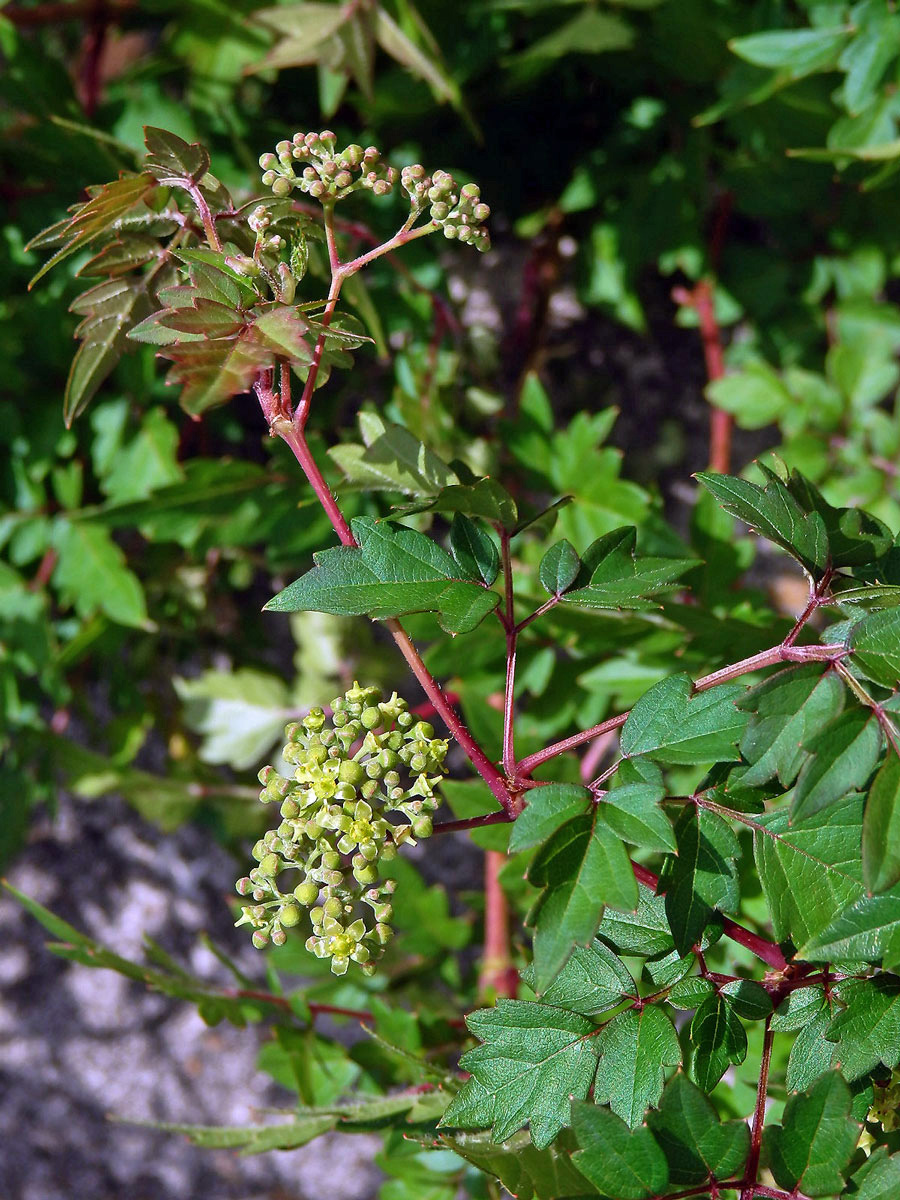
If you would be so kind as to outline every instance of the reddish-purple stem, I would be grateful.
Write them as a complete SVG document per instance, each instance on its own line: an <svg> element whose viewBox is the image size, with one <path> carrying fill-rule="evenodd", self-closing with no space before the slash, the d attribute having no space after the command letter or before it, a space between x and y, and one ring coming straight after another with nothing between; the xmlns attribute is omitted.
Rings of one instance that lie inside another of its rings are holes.
<svg viewBox="0 0 900 1200"><path fill-rule="evenodd" d="M752 1181L756 1179L758 1172L764 1124L770 1063L774 1036L769 1015L766 1019L756 1102L751 1127L751 1146L745 1170L745 1178ZM755 1183L742 1190L741 1200L753 1200L755 1192Z"/></svg>

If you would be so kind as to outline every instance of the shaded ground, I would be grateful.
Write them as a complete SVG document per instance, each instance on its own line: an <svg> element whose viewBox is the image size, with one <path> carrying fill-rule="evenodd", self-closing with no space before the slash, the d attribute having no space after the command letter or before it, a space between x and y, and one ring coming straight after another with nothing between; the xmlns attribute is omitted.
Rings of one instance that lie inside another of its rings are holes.
<svg viewBox="0 0 900 1200"><path fill-rule="evenodd" d="M290 1105L291 1099L255 1068L259 1031L204 1024L190 1005L159 996L109 971L96 971L56 958L43 947L48 935L9 898L0 896L0 1199L15 1200L368 1200L377 1190L379 1175L371 1161L381 1139L329 1135L300 1150L250 1158L192 1147L180 1137L109 1121L107 1113L135 1120L224 1124L253 1122L258 1107ZM261 969L232 927L226 899L236 874L229 858L196 828L163 836L121 803L104 800L95 804L64 801L57 821L40 824L9 876L12 883L126 956L138 956L146 932L205 977L220 978L221 966L196 939L201 930L246 959L249 974Z"/></svg>

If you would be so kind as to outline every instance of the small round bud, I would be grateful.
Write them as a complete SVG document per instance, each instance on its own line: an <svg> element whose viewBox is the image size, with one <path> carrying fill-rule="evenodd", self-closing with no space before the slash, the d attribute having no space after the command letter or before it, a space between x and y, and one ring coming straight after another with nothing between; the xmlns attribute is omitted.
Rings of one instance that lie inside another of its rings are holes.
<svg viewBox="0 0 900 1200"><path fill-rule="evenodd" d="M300 907L296 904L288 903L280 909L278 918L283 926L290 928L295 926L300 922L302 915Z"/></svg>
<svg viewBox="0 0 900 1200"><path fill-rule="evenodd" d="M272 190L275 195L279 197L284 197L290 194L291 188L291 184L289 180L283 177L277 177L271 185Z"/></svg>
<svg viewBox="0 0 900 1200"><path fill-rule="evenodd" d="M379 727L383 722L381 711L375 706L365 707L360 715L360 721L363 727L368 730L373 730Z"/></svg>
<svg viewBox="0 0 900 1200"><path fill-rule="evenodd" d="M277 855L270 853L263 858L260 863L260 870L263 875L272 878L276 876L280 872L282 864Z"/></svg>
<svg viewBox="0 0 900 1200"><path fill-rule="evenodd" d="M323 907L323 911L324 915L335 920L341 916L343 912L343 906L340 900L336 897L332 896L327 899Z"/></svg>
<svg viewBox="0 0 900 1200"><path fill-rule="evenodd" d="M287 940L287 935L283 929L275 929L270 937L274 946L281 946L285 944Z"/></svg>
<svg viewBox="0 0 900 1200"><path fill-rule="evenodd" d="M308 880L294 888L293 894L297 901L305 907L314 905L319 895L319 888L317 884L312 881Z"/></svg>
<svg viewBox="0 0 900 1200"><path fill-rule="evenodd" d="M236 882L236 892L241 895L248 895L253 889L253 882L247 877L243 877Z"/></svg>
<svg viewBox="0 0 900 1200"><path fill-rule="evenodd" d="M263 949L268 943L269 937L263 930L256 930L252 935L251 941L254 947L258 949Z"/></svg>

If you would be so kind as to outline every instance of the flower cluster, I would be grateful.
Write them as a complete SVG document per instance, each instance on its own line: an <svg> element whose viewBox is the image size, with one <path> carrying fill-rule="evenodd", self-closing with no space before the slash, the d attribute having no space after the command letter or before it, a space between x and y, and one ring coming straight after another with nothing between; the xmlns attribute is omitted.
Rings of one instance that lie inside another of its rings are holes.
<svg viewBox="0 0 900 1200"><path fill-rule="evenodd" d="M326 130L319 133L296 133L292 139L278 142L274 154L270 152L260 156L259 164L263 171L262 181L276 196L283 197L298 189L316 199L340 199L361 188L369 189L376 195L386 195L391 192L399 177L396 169L385 164L378 149L372 146L364 148L353 143L340 151L335 150L336 137L332 131Z"/></svg>
<svg viewBox="0 0 900 1200"><path fill-rule="evenodd" d="M289 929L299 925L307 908L312 929L305 946L319 958L331 958L331 971L342 976L354 960L366 974L374 973L374 960L392 936L390 897L395 887L392 879L379 880L379 863L390 862L401 845L432 834L431 814L440 804L434 793L449 743L435 738L432 725L416 718L396 693L384 701L377 689L355 686L332 702L330 720L322 709L312 709L303 720L287 726L283 757L295 770L291 779L266 766L260 773L262 803L279 803L281 821L252 848L258 865L236 883L238 894L251 897L254 903L242 908L239 923L251 925L255 947L284 944ZM285 892L278 883L286 870L302 871L303 880Z"/></svg>
<svg viewBox="0 0 900 1200"><path fill-rule="evenodd" d="M406 165L401 171L385 164L377 147L352 144L339 151L335 150L335 134L328 130L318 133L296 133L292 139L279 142L274 153L263 154L258 161L263 170L262 181L278 197L288 196L295 188L317 199L339 200L364 187L377 195L389 195L399 181L409 200L412 221L427 209L431 224L442 229L446 237L487 250L490 244L485 223L490 215L489 206L481 201L479 187L473 183L460 186L450 173L440 170L429 176L421 164Z"/></svg>
<svg viewBox="0 0 900 1200"><path fill-rule="evenodd" d="M416 214L430 205L430 219L443 230L445 236L473 246L482 251L489 249L490 243L485 223L490 215L490 207L480 200L480 188L474 183L459 186L451 174L438 170L430 177L419 163L402 168L401 185L409 197L411 208Z"/></svg>

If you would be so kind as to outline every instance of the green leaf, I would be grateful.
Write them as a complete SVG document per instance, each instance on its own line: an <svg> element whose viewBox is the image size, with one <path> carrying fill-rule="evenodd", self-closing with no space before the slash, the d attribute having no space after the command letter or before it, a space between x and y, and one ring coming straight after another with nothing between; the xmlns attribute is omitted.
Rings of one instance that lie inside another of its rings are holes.
<svg viewBox="0 0 900 1200"><path fill-rule="evenodd" d="M738 978L724 985L720 990L720 994L727 999L738 1016L750 1021L763 1020L772 1013L772 1000L767 990L760 984L750 979Z"/></svg>
<svg viewBox="0 0 900 1200"><path fill-rule="evenodd" d="M501 565L500 554L494 541L488 533L477 524L462 514L456 513L450 527L449 541L451 552L462 570L467 577L478 579L487 587L491 586L496 580Z"/></svg>
<svg viewBox="0 0 900 1200"><path fill-rule="evenodd" d="M236 333L243 327L244 321L243 315L232 308L219 302L198 297L190 307L165 310L158 318L158 325L177 331L204 335L209 338L228 337Z"/></svg>
<svg viewBox="0 0 900 1200"><path fill-rule="evenodd" d="M544 842L563 825L574 817L587 813L591 807L591 794L586 788L573 784L550 783L531 789L526 793L525 807L514 823L509 846L511 854L534 848Z"/></svg>
<svg viewBox="0 0 900 1200"><path fill-rule="evenodd" d="M545 1149L569 1120L570 1097L585 1098L597 1068L590 1020L576 1013L549 1005L501 999L495 1008L480 1010L466 1017L468 1027L483 1044L463 1055L459 1064L472 1075L439 1121L442 1127L491 1128L494 1140L501 1142L530 1122L532 1142L537 1149Z"/></svg>
<svg viewBox="0 0 900 1200"><path fill-rule="evenodd" d="M345 443L330 448L328 452L352 485L371 490L399 491L415 497L432 496L448 485L458 482L457 476L443 461L402 426L385 422L376 414L365 412L358 418L365 444Z"/></svg>
<svg viewBox="0 0 900 1200"><path fill-rule="evenodd" d="M711 382L705 389L707 398L713 406L735 416L740 427L746 429L759 429L778 420L796 403L791 393L777 373L764 362L750 362L739 373L727 375Z"/></svg>
<svg viewBox="0 0 900 1200"><path fill-rule="evenodd" d="M648 956L668 953L673 949L674 943L666 914L664 897L656 895L641 883L638 887L638 904L635 912L620 912L610 909L605 910L597 935L622 954Z"/></svg>
<svg viewBox="0 0 900 1200"><path fill-rule="evenodd" d="M847 980L837 985L838 998L845 1007L833 1018L827 1035L828 1040L837 1043L836 1063L844 1077L851 1082L875 1069L880 1063L890 1070L900 1064L900 978L882 973L872 978Z"/></svg>
<svg viewBox="0 0 900 1200"><path fill-rule="evenodd" d="M900 1153L888 1158L888 1151L883 1147L878 1147L869 1156L853 1176L853 1181L857 1189L853 1194L855 1200L894 1200L900 1193Z"/></svg>
<svg viewBox="0 0 900 1200"><path fill-rule="evenodd" d="M646 782L630 782L614 787L601 798L600 813L612 830L627 841L644 848L663 852L676 850L676 839L669 819L659 806L667 793L664 786Z"/></svg>
<svg viewBox="0 0 900 1200"><path fill-rule="evenodd" d="M455 80L448 74L435 56L428 54L405 33L384 8L379 5L376 10L375 25L375 34L379 44L394 60L428 85L438 102L448 101L461 112L466 112L461 92ZM421 23L421 18L417 17L417 23Z"/></svg>
<svg viewBox="0 0 900 1200"><path fill-rule="evenodd" d="M736 861L740 854L740 846L734 833L726 821L716 814L695 805L687 805L674 827L678 853L666 859L659 886L665 889L666 914L679 952L685 955L698 940L713 916L714 910L733 912L737 909L740 893Z"/></svg>
<svg viewBox="0 0 900 1200"><path fill-rule="evenodd" d="M791 78L797 79L812 73L826 70L835 66L841 51L848 41L851 31L846 25L818 29L786 29L760 33L733 39L729 43L729 48L739 57L756 66L775 68L787 71Z"/></svg>
<svg viewBox="0 0 900 1200"><path fill-rule="evenodd" d="M750 1147L749 1125L744 1121L735 1120L722 1122L710 1101L683 1073L677 1073L665 1088L658 1112L650 1112L647 1123L668 1162L671 1185L689 1185L701 1183L712 1177L721 1180L741 1177Z"/></svg>
<svg viewBox="0 0 900 1200"><path fill-rule="evenodd" d="M315 567L269 601L265 609L286 612L313 610L342 615L368 615L376 619L422 611L436 611L443 628L452 633L470 632L496 607L500 595L463 576L456 560L429 538L413 530L377 523L373 518L357 518L351 526L359 547L341 547L314 553Z"/></svg>
<svg viewBox="0 0 900 1200"><path fill-rule="evenodd" d="M595 54L628 48L632 43L634 35L629 25L617 17L591 9L586 9L551 33L535 42L519 57L520 61L539 60L543 59L554 60L571 53Z"/></svg>
<svg viewBox="0 0 900 1200"><path fill-rule="evenodd" d="M792 821L802 820L831 806L850 793L863 787L877 764L882 748L882 733L877 717L867 710L853 709L842 714L804 746L811 756L802 769L796 783L791 806Z"/></svg>
<svg viewBox="0 0 900 1200"><path fill-rule="evenodd" d="M575 1103L572 1107L572 1121L575 1135L581 1148L573 1157L574 1166L601 1192L618 1200L642 1200L664 1193L669 1181L669 1173L665 1157L651 1132L645 1128L631 1129L608 1109L585 1103Z"/></svg>
<svg viewBox="0 0 900 1200"><path fill-rule="evenodd" d="M622 730L621 747L623 754L629 757L643 754L652 759L669 764L699 764L739 759L737 746L748 720L748 716L736 708L735 700L745 691L740 684L723 684L694 696L691 678L686 673L667 677L648 690L633 708Z"/></svg>
<svg viewBox="0 0 900 1200"><path fill-rule="evenodd" d="M492 478L482 478L473 483L456 483L443 487L434 497L400 507L396 511L398 516L425 511L457 513L487 520L510 532L515 528L518 518L516 503L504 487Z"/></svg>
<svg viewBox="0 0 900 1200"><path fill-rule="evenodd" d="M715 994L716 990L715 985L709 980L701 976L688 976L677 981L671 988L666 998L667 1002L677 1009L691 1011L697 1010L704 1001ZM690 959L680 960L687 963L690 970Z"/></svg>
<svg viewBox="0 0 900 1200"><path fill-rule="evenodd" d="M823 1073L836 1065L836 1048L833 1043L827 1040L827 1034L833 1015L832 1005L823 996L820 1008L810 1016L798 1032L790 1051L785 1080L788 1091L795 1092L805 1090Z"/></svg>
<svg viewBox="0 0 900 1200"><path fill-rule="evenodd" d="M843 1193L845 1172L861 1129L850 1117L851 1094L847 1084L836 1071L821 1076L807 1092L790 1097L785 1106L782 1125L766 1126L763 1139L764 1156L779 1186L789 1190L796 1189L811 1197L835 1196Z"/></svg>
<svg viewBox="0 0 900 1200"><path fill-rule="evenodd" d="M577 1172L571 1161L573 1148L571 1134L564 1131L551 1146L539 1151L533 1146L527 1133L518 1133L501 1145L496 1145L480 1135L459 1133L452 1136L443 1135L440 1144L448 1146L465 1160L501 1182L508 1192L519 1200L559 1200L583 1195L585 1186L584 1177Z"/></svg>
<svg viewBox="0 0 900 1200"><path fill-rule="evenodd" d="M64 598L73 604L79 615L87 617L99 610L117 624L146 629L148 619L144 594L139 579L126 565L125 557L106 529L96 525L61 520L55 525L54 544L58 557L53 579Z"/></svg>
<svg viewBox="0 0 900 1200"><path fill-rule="evenodd" d="M83 934L77 929L48 909L3 879L2 886L9 891L24 908L49 932L55 937L76 946L88 947L93 945L92 939Z"/></svg>
<svg viewBox="0 0 900 1200"><path fill-rule="evenodd" d="M860 849L862 825L862 801L858 796L852 798L806 820L792 823L787 812L782 809L755 818L754 852L763 892L768 906L776 938L780 941L790 940L797 947L815 938L850 905L864 894L861 878Z"/></svg>
<svg viewBox="0 0 900 1200"><path fill-rule="evenodd" d="M647 598L670 591L681 576L698 564L698 560L633 556L637 529L630 526L617 529L598 539L582 554L582 568L576 581L583 585L565 594L564 602L592 609L616 611L620 609L641 610L655 607Z"/></svg>
<svg viewBox="0 0 900 1200"><path fill-rule="evenodd" d="M722 994L706 998L697 1010L692 1020L690 1030L691 1049L690 1068L693 1078L703 1091L708 1092L714 1088L730 1065L742 1063L746 1057L748 1045L746 1034L733 1006Z"/></svg>
<svg viewBox="0 0 900 1200"><path fill-rule="evenodd" d="M806 664L780 671L753 688L737 701L738 708L753 714L740 744L742 755L752 765L736 774L740 787L759 787L776 777L784 787L790 787L808 756L805 746L840 714L844 702L845 690L839 676L833 670L826 670L819 664Z"/></svg>
<svg viewBox="0 0 900 1200"><path fill-rule="evenodd" d="M674 1027L663 1009L655 1005L647 1005L639 1009L631 1008L617 1015L603 1029L597 1040L596 1051L600 1058L593 1096L597 1103L609 1103L613 1112L633 1128L640 1125L648 1108L657 1104L663 1091L664 1067L675 1067L681 1064L681 1050Z"/></svg>
<svg viewBox="0 0 900 1200"><path fill-rule="evenodd" d="M150 311L151 304L144 281L139 277L123 277L108 280L90 289L75 300L69 309L84 316L74 334L81 341L70 368L64 399L64 417L68 426L80 415L117 364L126 348L129 333Z"/></svg>
<svg viewBox="0 0 900 1200"><path fill-rule="evenodd" d="M567 590L574 583L581 566L581 561L575 549L567 539L563 539L551 546L542 559L539 568L539 575L542 586L553 596L558 596Z"/></svg>
<svg viewBox="0 0 900 1200"><path fill-rule="evenodd" d="M601 942L595 941L588 947L576 946L567 962L542 995L542 1002L577 1011L586 1016L593 1016L618 1006L625 996L635 996L636 988L633 978L618 957ZM535 970L533 964L522 972L522 978L530 987L534 987Z"/></svg>
<svg viewBox="0 0 900 1200"><path fill-rule="evenodd" d="M59 239L69 239L38 271L29 282L29 290L53 267L77 251L89 245L99 236L119 229L119 221L142 201L157 182L147 173L136 175L125 175L114 181L103 186L84 204L78 207L62 229L62 224L52 227L58 231ZM40 245L40 236L28 246Z"/></svg>
<svg viewBox="0 0 900 1200"><path fill-rule="evenodd" d="M769 479L764 488L736 477L700 472L695 476L716 498L727 512L743 521L760 534L789 552L813 575L819 575L828 564L829 548L824 522L818 513L809 514L803 511L786 487L777 479Z"/></svg>
<svg viewBox="0 0 900 1200"><path fill-rule="evenodd" d="M879 893L888 890L900 881L900 758L893 748L889 748L887 756L868 793L863 820L862 847L863 879L869 893Z"/></svg>
<svg viewBox="0 0 900 1200"><path fill-rule="evenodd" d="M854 662L859 665L867 677L884 686L893 689L900 685L900 607L892 607L869 614L851 628L848 637L848 646L852 653Z"/></svg>
<svg viewBox="0 0 900 1200"><path fill-rule="evenodd" d="M210 163L209 152L200 144L189 144L171 132L150 126L144 126L144 139L147 152L144 168L162 184L169 185L199 182L208 171Z"/></svg>
<svg viewBox="0 0 900 1200"><path fill-rule="evenodd" d="M278 1149L285 1150L298 1148L307 1144L322 1134L336 1128L339 1118L334 1112L319 1115L300 1116L294 1121L266 1126L204 1126L149 1122L139 1122L135 1124L185 1136L191 1144L208 1149L239 1149L244 1156Z"/></svg>
<svg viewBox="0 0 900 1200"><path fill-rule="evenodd" d="M185 705L185 718L189 727L203 735L199 756L204 762L225 763L241 772L257 765L281 740L285 723L291 714L287 687L279 677L244 667L233 672L209 671L194 679L174 679L176 691Z"/></svg>
<svg viewBox="0 0 900 1200"><path fill-rule="evenodd" d="M548 987L568 958L575 944L588 945L595 936L606 905L626 910L636 910L638 902L637 885L631 864L622 843L594 813L574 818L559 829L539 850L529 869L529 879L534 885L545 889L528 921L536 928L534 942L535 987L539 994Z"/></svg>

